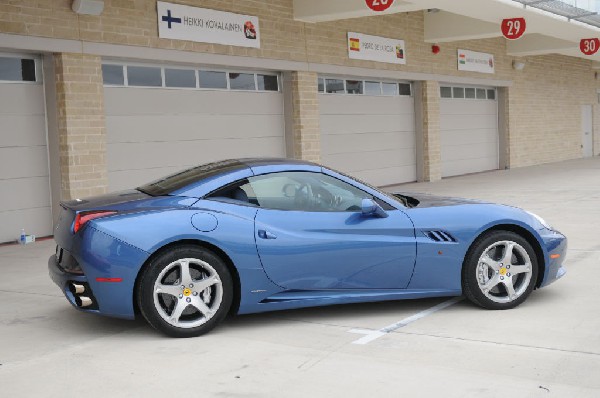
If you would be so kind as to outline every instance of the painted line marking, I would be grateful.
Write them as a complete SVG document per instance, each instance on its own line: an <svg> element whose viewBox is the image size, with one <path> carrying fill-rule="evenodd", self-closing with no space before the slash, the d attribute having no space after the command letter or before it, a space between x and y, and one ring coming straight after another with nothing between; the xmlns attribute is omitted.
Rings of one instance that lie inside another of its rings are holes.
<svg viewBox="0 0 600 398"><path fill-rule="evenodd" d="M360 334L364 334L364 336L352 342L354 344L365 345L387 334L434 313L462 301L465 297L455 297L437 305L394 323L378 330L354 329L348 331L351 333Z"/></svg>

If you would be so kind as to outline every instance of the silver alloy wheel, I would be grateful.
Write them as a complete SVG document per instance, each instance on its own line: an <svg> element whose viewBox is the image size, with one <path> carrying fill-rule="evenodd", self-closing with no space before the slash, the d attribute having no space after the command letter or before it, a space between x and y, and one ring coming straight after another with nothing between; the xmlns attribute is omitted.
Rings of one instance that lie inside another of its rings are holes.
<svg viewBox="0 0 600 398"><path fill-rule="evenodd" d="M171 325L180 328L193 328L204 324L214 316L221 304L223 297L223 286L218 274L214 268L206 262L195 258L183 258L175 261L166 266L155 280L153 291L154 305L160 316Z"/></svg>
<svg viewBox="0 0 600 398"><path fill-rule="evenodd" d="M509 303L519 298L527 289L530 283L533 271L530 257L524 247L513 241L498 241L487 247L483 252L478 261L476 269L476 277L479 288L484 295L489 299L498 303Z"/></svg>

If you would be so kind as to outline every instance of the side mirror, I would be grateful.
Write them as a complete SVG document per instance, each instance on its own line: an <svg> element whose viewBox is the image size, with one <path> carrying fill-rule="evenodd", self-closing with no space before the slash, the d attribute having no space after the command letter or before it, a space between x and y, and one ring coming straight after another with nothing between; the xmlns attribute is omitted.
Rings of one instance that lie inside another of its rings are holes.
<svg viewBox="0 0 600 398"><path fill-rule="evenodd" d="M385 218L389 216L381 206L376 202L372 199L364 198L361 203L361 209L363 216L372 216L376 217Z"/></svg>

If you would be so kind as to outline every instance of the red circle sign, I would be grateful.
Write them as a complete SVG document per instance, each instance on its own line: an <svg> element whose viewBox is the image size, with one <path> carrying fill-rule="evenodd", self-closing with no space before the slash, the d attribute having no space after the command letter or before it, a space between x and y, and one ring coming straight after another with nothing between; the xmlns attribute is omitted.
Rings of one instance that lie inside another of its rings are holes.
<svg viewBox="0 0 600 398"><path fill-rule="evenodd" d="M526 22L524 18L513 18L509 19L503 19L501 26L501 30L504 37L510 40L515 40L521 37L524 33L526 29Z"/></svg>
<svg viewBox="0 0 600 398"><path fill-rule="evenodd" d="M384 11L386 10L393 4L394 0L365 0L367 6L372 10L378 12Z"/></svg>
<svg viewBox="0 0 600 398"><path fill-rule="evenodd" d="M580 49L583 54L588 55L592 55L596 53L599 49L600 47L600 39L596 38L592 38L588 39L582 39L580 42Z"/></svg>

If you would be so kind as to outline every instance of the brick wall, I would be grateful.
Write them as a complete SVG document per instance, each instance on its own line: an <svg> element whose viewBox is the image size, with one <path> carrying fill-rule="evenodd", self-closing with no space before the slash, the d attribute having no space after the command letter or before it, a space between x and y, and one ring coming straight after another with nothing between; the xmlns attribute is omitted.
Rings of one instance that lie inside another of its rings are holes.
<svg viewBox="0 0 600 398"><path fill-rule="evenodd" d="M103 88L100 57L80 54L63 54L55 55L55 71L57 102L57 117L59 141L61 185L61 199L66 200L105 193L108 185L106 163L106 144Z"/></svg>
<svg viewBox="0 0 600 398"><path fill-rule="evenodd" d="M422 163L422 174L419 180L426 181L433 181L440 180L442 175L441 162L440 119L439 83L436 81L425 81L421 83L422 113Z"/></svg>
<svg viewBox="0 0 600 398"><path fill-rule="evenodd" d="M309 72L293 72L291 75L291 85L292 127L293 151L293 158L317 162L320 162L320 121L317 85L317 74Z"/></svg>

